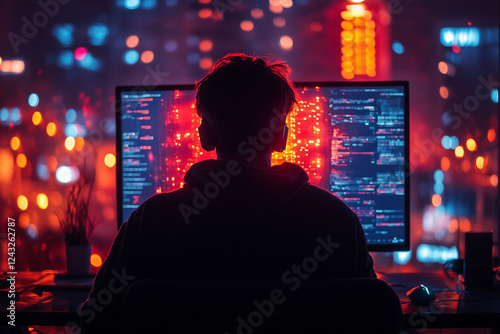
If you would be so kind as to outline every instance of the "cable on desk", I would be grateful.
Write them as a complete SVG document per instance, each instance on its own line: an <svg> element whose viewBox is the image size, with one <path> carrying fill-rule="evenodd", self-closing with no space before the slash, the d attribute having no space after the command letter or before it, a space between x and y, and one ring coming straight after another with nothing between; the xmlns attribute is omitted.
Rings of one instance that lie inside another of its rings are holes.
<svg viewBox="0 0 500 334"><path fill-rule="evenodd" d="M407 290L409 290L411 289L407 286L403 284L392 284L390 285L392 289L393 288L401 287Z"/></svg>

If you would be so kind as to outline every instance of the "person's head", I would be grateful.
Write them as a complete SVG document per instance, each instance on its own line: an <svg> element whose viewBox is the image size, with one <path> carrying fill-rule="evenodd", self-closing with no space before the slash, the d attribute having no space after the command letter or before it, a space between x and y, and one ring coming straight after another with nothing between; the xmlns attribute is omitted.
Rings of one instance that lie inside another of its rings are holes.
<svg viewBox="0 0 500 334"><path fill-rule="evenodd" d="M225 56L217 61L206 76L196 83L196 106L198 114L202 119L202 124L199 128L203 148L210 149L216 148L218 154L234 156L242 153L237 150L249 142L249 136L258 138L258 148L265 147L259 153L267 154L282 145L286 116L293 108L297 102L296 95L289 77L291 70L284 61L252 56L240 53L233 53ZM270 133L273 138L269 139Z"/></svg>

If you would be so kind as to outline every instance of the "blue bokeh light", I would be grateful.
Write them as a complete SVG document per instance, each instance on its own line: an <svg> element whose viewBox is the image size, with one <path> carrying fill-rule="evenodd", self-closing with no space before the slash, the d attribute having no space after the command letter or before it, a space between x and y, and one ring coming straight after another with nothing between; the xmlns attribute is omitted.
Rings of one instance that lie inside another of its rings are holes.
<svg viewBox="0 0 500 334"><path fill-rule="evenodd" d="M68 47L72 45L74 41L73 32L74 32L74 28L72 24L63 24L59 25L56 25L53 30L53 34L64 47Z"/></svg>
<svg viewBox="0 0 500 334"><path fill-rule="evenodd" d="M71 108L67 110L65 117L67 122L70 123L75 123L77 116L76 110Z"/></svg>
<svg viewBox="0 0 500 334"><path fill-rule="evenodd" d="M398 41L394 41L392 45L392 47L393 51L397 54L403 54L405 50L404 51L404 46Z"/></svg>
<svg viewBox="0 0 500 334"><path fill-rule="evenodd" d="M498 103L499 97L499 93L498 89L493 89L491 93L491 99L494 103Z"/></svg>
<svg viewBox="0 0 500 334"><path fill-rule="evenodd" d="M139 0L125 0L124 3L124 7L131 10L137 9L140 5L141 1Z"/></svg>
<svg viewBox="0 0 500 334"><path fill-rule="evenodd" d="M126 51L123 57L124 62L129 65L132 65L136 63L139 59L139 53L135 50L130 50Z"/></svg>
<svg viewBox="0 0 500 334"><path fill-rule="evenodd" d="M442 183L444 178L444 174L442 170L439 169L434 172L434 181L438 183Z"/></svg>
<svg viewBox="0 0 500 334"><path fill-rule="evenodd" d="M28 102L31 107L35 107L38 106L39 102L39 96L35 93L33 93L29 95Z"/></svg>
<svg viewBox="0 0 500 334"><path fill-rule="evenodd" d="M455 136L451 136L450 138L451 142L451 146L450 148L454 150L459 144L459 141L457 137Z"/></svg>
<svg viewBox="0 0 500 334"><path fill-rule="evenodd" d="M95 24L89 27L87 31L88 34L90 38L90 43L93 45L100 46L105 44L107 37L109 33L109 29L106 25L102 24L98 23L100 24Z"/></svg>
<svg viewBox="0 0 500 334"><path fill-rule="evenodd" d="M448 136L446 135L442 137L442 144L443 148L448 149L452 148L451 147L451 138Z"/></svg>

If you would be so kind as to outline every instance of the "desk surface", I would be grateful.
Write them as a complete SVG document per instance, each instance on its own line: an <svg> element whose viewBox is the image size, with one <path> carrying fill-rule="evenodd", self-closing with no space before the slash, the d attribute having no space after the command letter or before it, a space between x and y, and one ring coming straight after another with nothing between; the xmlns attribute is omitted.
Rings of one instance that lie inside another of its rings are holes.
<svg viewBox="0 0 500 334"><path fill-rule="evenodd" d="M473 290L469 293L458 292L436 292L436 302L427 308L410 304L406 293L407 289L400 285L410 288L422 284L434 289L463 289L442 273L406 273L384 274L378 273L379 278L391 284L401 301L404 315L404 328L422 329L427 328L494 328L500 325L500 292L494 292L487 290ZM18 273L16 285L17 292L23 290L16 304L16 325L25 325L73 326L79 322L78 312L81 304L85 301L90 290L89 286L77 284L76 288L67 288L35 287L34 283L40 278L40 273ZM0 317L4 318L7 314L6 310L9 300L3 296L0 300Z"/></svg>
<svg viewBox="0 0 500 334"><path fill-rule="evenodd" d="M456 289L461 290L465 288L455 280L448 278L443 272L435 272L431 273L408 273L378 274L379 278L390 284L400 299L404 315L404 328L424 329L429 328L497 328L500 323L500 292L483 289L472 289L468 292L436 291L436 301L428 307L417 306L412 304L406 294L407 289L423 284L435 290L448 289Z"/></svg>

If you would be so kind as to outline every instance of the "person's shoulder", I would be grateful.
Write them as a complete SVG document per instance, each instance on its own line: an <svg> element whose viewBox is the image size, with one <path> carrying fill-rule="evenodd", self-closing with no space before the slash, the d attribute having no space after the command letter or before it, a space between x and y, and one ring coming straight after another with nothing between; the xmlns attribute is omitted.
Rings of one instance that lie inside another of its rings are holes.
<svg viewBox="0 0 500 334"><path fill-rule="evenodd" d="M308 183L302 187L298 194L299 199L304 205L308 205L314 207L320 207L324 210L334 212L337 214L344 214L350 216L355 216L355 215L351 208L335 195L328 191L324 189L314 185Z"/></svg>

